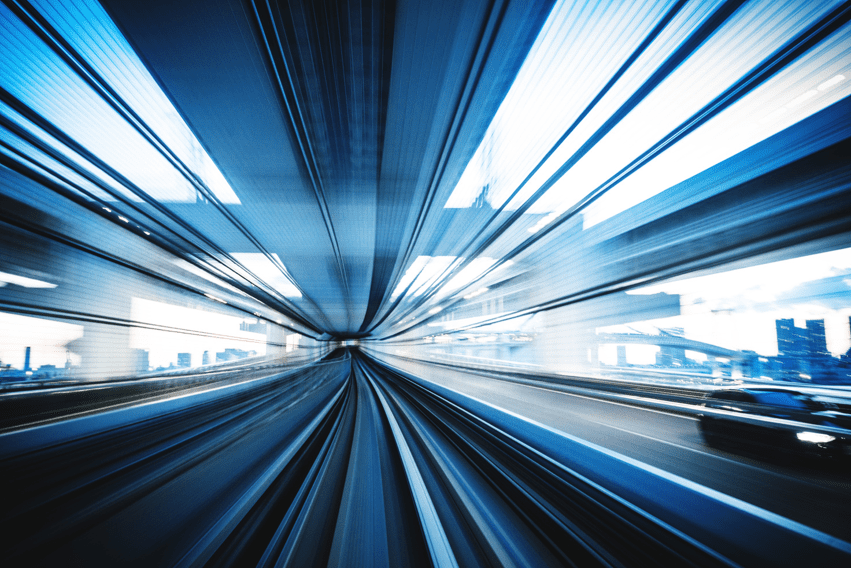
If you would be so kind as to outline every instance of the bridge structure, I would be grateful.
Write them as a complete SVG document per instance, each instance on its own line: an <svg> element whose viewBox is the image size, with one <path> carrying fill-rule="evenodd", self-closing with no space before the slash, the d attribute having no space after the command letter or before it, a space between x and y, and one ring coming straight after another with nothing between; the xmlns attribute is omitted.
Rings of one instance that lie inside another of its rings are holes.
<svg viewBox="0 0 851 568"><path fill-rule="evenodd" d="M724 348L719 346L682 337L665 334L610 333L598 333L597 337L600 344L615 344L619 345L630 344L640 344L670 347L702 353L709 356L725 358L734 361L746 362L752 360L756 355L751 352L745 352Z"/></svg>

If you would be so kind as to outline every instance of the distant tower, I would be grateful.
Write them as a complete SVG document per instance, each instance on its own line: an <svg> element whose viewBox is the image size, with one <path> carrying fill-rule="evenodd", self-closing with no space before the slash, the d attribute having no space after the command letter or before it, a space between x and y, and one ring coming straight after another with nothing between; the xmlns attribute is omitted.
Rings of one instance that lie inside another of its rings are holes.
<svg viewBox="0 0 851 568"><path fill-rule="evenodd" d="M26 347L25 356L24 369L23 367L24 372L28 372L32 369L30 367L31 347L27 346L29 347Z"/></svg>
<svg viewBox="0 0 851 568"><path fill-rule="evenodd" d="M794 323L794 319L778 319L776 323L778 354L781 356L795 356L796 330Z"/></svg>
<svg viewBox="0 0 851 568"><path fill-rule="evenodd" d="M823 319L821 320L807 320L806 325L808 340L808 353L810 357L827 357L828 353L826 345L825 325Z"/></svg>
<svg viewBox="0 0 851 568"><path fill-rule="evenodd" d="M178 353L177 358L178 359L177 366L182 368L186 368L191 367L191 353Z"/></svg>
<svg viewBox="0 0 851 568"><path fill-rule="evenodd" d="M212 363L210 353L209 351L204 351L202 359L202 365L208 365Z"/></svg>
<svg viewBox="0 0 851 568"><path fill-rule="evenodd" d="M617 355L617 366L622 367L627 366L626 345L616 345Z"/></svg>

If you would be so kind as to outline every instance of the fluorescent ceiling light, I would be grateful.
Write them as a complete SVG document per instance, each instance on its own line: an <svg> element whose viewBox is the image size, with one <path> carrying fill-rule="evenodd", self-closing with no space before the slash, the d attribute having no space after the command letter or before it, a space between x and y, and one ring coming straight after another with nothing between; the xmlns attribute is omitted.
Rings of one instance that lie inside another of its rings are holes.
<svg viewBox="0 0 851 568"><path fill-rule="evenodd" d="M167 202L194 202L198 199L195 187L178 169L82 79L15 15L4 6L0 6L0 25L6 32L0 45L0 76L4 76L4 87L16 97L157 200ZM156 135L209 189L221 203L237 205L240 201L213 161L98 1L58 2L34 0L33 5L83 57Z"/></svg>
<svg viewBox="0 0 851 568"><path fill-rule="evenodd" d="M229 253L233 258L281 295L290 298L301 298L302 294L299 290L286 274L279 268L284 266L278 255L274 252L271 256L276 260L274 264L264 253Z"/></svg>
<svg viewBox="0 0 851 568"><path fill-rule="evenodd" d="M410 285L406 297L417 297L422 295L428 287L432 285L438 276L444 273L449 266L455 261L457 257L451 256L418 256L407 270L392 294L390 299L395 299Z"/></svg>
<svg viewBox="0 0 851 568"><path fill-rule="evenodd" d="M28 288L36 288L49 289L56 288L58 285L31 278L0 272L0 287L9 284L13 284Z"/></svg>

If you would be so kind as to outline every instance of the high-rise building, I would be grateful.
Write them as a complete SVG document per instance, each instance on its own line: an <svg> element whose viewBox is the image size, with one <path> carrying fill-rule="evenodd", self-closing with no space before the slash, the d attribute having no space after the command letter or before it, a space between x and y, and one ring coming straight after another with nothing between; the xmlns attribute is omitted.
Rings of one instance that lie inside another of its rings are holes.
<svg viewBox="0 0 851 568"><path fill-rule="evenodd" d="M808 353L809 357L822 358L829 356L826 345L825 325L823 319L819 320L807 320L806 325L808 344Z"/></svg>
<svg viewBox="0 0 851 568"><path fill-rule="evenodd" d="M776 321L778 349L778 359L784 372L794 373L790 378L796 378L798 373L803 373L809 375L823 374L829 362L830 354L827 349L824 320L807 320L805 329L796 327L793 319L781 319Z"/></svg>
<svg viewBox="0 0 851 568"><path fill-rule="evenodd" d="M148 372L150 367L149 362L149 351L144 349L132 349L132 358L133 356L132 367L136 373L141 373ZM66 370L68 365L66 362Z"/></svg>
<svg viewBox="0 0 851 568"><path fill-rule="evenodd" d="M262 321L244 321L240 323L240 330L255 333L263 334L267 334L268 330L266 322Z"/></svg>
<svg viewBox="0 0 851 568"><path fill-rule="evenodd" d="M247 351L239 349L227 348L222 352L216 353L216 361L217 363L237 360L257 355L255 351Z"/></svg>
<svg viewBox="0 0 851 568"><path fill-rule="evenodd" d="M183 368L187 368L191 367L191 353L178 353L177 358L177 366Z"/></svg>
<svg viewBox="0 0 851 568"><path fill-rule="evenodd" d="M627 346L623 345L616 346L617 358L617 365L622 367L627 365L626 347Z"/></svg>
<svg viewBox="0 0 851 568"><path fill-rule="evenodd" d="M805 356L808 351L808 341L803 329L796 327L793 318L776 320L777 339L778 347L778 355L785 357L793 357L797 358Z"/></svg>

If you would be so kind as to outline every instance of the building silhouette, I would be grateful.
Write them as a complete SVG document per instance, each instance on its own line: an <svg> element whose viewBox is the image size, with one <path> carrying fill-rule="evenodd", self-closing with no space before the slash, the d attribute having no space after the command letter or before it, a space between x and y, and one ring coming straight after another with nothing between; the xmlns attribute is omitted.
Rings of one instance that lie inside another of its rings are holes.
<svg viewBox="0 0 851 568"><path fill-rule="evenodd" d="M143 373L148 372L150 368L149 357L149 351L145 349L133 349L130 355L132 359L132 369L137 373ZM69 367L70 363L70 358L68 363L66 361L66 371Z"/></svg>
<svg viewBox="0 0 851 568"><path fill-rule="evenodd" d="M216 362L218 363L237 360L256 355L256 351L247 351L239 349L227 348L222 352L216 353Z"/></svg>
<svg viewBox="0 0 851 568"><path fill-rule="evenodd" d="M825 373L831 360L826 344L825 324L823 319L806 321L806 327L800 328L796 327L792 318L776 320L779 369L781 378L793 379L802 373L811 376Z"/></svg>

